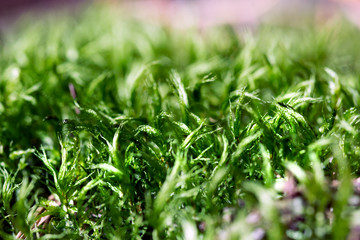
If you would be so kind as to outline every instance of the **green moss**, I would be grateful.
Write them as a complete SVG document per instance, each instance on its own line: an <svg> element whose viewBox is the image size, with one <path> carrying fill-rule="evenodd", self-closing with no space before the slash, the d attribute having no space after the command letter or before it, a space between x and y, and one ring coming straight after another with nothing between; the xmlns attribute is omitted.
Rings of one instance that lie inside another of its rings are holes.
<svg viewBox="0 0 360 240"><path fill-rule="evenodd" d="M220 237L248 239L255 234L272 239L287 236L292 239L327 239L332 236L342 240L357 223L352 220L360 209L354 202L358 196L350 180L359 176L360 152L360 61L359 30L345 23L323 28L316 26L298 29L264 26L252 33L237 33L229 27L213 28L200 33L193 29L177 30L115 17L107 10L93 8L76 17L54 18L28 23L3 36L0 51L0 187L0 233L2 238L12 238L20 231L29 238L117 239L202 237L206 239ZM279 187L282 183L290 187L293 175L298 180L293 187L298 193L297 198ZM33 228L35 221L48 214L52 220L38 228ZM47 198L51 195L61 202L60 206ZM41 216L35 211L39 206L45 209Z"/></svg>

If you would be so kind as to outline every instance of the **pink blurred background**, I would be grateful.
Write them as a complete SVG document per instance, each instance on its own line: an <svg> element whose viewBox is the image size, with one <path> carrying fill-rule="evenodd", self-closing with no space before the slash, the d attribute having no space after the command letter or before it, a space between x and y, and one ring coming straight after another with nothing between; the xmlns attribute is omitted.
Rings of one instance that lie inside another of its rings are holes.
<svg viewBox="0 0 360 240"><path fill-rule="evenodd" d="M281 21L284 23L295 23L302 20L306 17L312 19L317 22L325 22L339 16L344 16L360 27L360 0L109 0L105 1L95 0L97 2L118 6L124 9L124 12L130 16L154 21L159 21L164 24L172 25L176 27L185 27L196 24L201 27L207 27L215 25L228 23L236 25L256 25L261 22L268 21ZM89 4L94 1L79 0L0 0L0 26L8 25L15 21L24 13L35 12L38 17L43 13L60 9L71 9L80 8Z"/></svg>

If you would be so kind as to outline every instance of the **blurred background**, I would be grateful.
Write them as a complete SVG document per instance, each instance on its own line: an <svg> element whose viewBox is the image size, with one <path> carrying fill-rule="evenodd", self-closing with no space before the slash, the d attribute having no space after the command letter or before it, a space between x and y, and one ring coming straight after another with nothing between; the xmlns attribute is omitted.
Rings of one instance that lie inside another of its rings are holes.
<svg viewBox="0 0 360 240"><path fill-rule="evenodd" d="M355 24L360 27L360 0L102 0L104 1L97 0L96 2L112 5L122 8L124 14L143 19L160 22L167 25L172 25L176 27L187 27L192 25L196 25L204 28L215 25L223 24L244 25L255 26L263 22L274 22L284 24L296 24L302 21L313 21L316 23L323 23L339 17L344 16ZM0 27L5 28L18 20L20 16L30 14L40 16L43 14L60 9L74 11L85 7L95 1L81 0L0 0Z"/></svg>

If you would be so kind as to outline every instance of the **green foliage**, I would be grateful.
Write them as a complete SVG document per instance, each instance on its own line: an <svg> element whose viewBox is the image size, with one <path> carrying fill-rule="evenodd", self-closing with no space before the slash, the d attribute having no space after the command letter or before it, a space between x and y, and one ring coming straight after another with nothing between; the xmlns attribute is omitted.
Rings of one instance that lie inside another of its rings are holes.
<svg viewBox="0 0 360 240"><path fill-rule="evenodd" d="M0 47L0 232L2 239L13 239L19 231L28 238L103 239L179 238L196 239L262 239L278 239L286 236L291 239L344 239L354 225L352 210L359 211L358 206L349 206L349 199L356 196L351 180L359 175L360 159L360 61L359 31L346 23L338 23L344 29L311 27L291 30L279 27L262 27L253 34L246 32L239 34L229 27L214 28L199 33L196 29L176 30L130 20L119 19L105 9L89 9L76 18L68 16L33 22L4 35ZM293 197L280 186L288 184L292 178L301 197ZM286 204L296 204L289 221L281 210ZM50 217L48 222L40 226L33 225L45 216ZM338 181L335 191L330 185ZM45 210L40 213L36 211L40 206ZM294 215L302 220L293 220Z"/></svg>

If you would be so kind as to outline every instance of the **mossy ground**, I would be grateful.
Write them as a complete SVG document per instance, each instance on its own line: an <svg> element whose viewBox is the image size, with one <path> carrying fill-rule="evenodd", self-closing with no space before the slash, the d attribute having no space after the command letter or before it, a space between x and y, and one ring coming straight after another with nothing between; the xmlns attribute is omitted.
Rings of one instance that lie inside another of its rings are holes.
<svg viewBox="0 0 360 240"><path fill-rule="evenodd" d="M199 31L195 29L177 30L116 17L107 10L93 8L76 17L54 17L46 20L29 22L2 36L0 54L0 232L2 239L13 239L20 231L26 238L105 239L138 239L142 238L165 239L284 239L342 239L358 235L360 206L358 177L360 162L360 31L348 23L340 21L332 24L293 29L265 25L254 31L234 31L230 26Z"/></svg>

